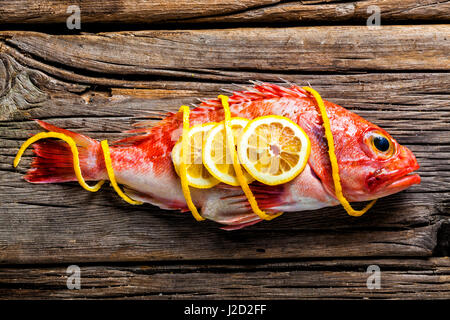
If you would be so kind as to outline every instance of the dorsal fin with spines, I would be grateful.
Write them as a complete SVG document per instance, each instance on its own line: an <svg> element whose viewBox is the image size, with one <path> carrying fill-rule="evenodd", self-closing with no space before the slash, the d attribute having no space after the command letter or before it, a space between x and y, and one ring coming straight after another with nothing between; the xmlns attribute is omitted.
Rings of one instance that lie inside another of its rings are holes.
<svg viewBox="0 0 450 320"><path fill-rule="evenodd" d="M251 81L253 87L235 84L235 86L243 90L239 91L229 90L225 90L230 93L229 101L230 105L246 102L285 97L298 98L302 98L307 96L307 92L297 85L293 84L288 88L274 84L257 81ZM171 130L181 125L182 119L181 114L169 112L161 121L155 124L154 120L137 122L134 126L139 128L126 131L126 133L133 133L138 135L125 138L114 142L115 146L128 146L140 144L152 136L161 136L157 134L165 130ZM214 111L218 110L222 113L222 106L219 99L215 98L201 101L191 112L191 124L199 122L204 118L209 118L208 114ZM216 121L214 118L212 121Z"/></svg>

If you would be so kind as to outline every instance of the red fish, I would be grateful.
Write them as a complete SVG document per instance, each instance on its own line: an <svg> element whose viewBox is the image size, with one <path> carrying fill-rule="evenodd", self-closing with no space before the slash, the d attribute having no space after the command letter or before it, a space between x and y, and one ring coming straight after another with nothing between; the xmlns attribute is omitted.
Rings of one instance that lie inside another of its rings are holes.
<svg viewBox="0 0 450 320"><path fill-rule="evenodd" d="M279 115L289 118L300 126L311 139L311 153L307 165L300 175L288 183L277 186L269 186L254 182L250 185L260 208L268 212L287 212L318 209L323 207L340 205L335 195L327 144L321 117L314 98L299 86L293 85L288 88L266 83L258 83L246 91L234 92L229 101L232 116L250 119L267 115ZM331 126L344 196L350 201L363 201L375 199L399 192L412 185L420 183L419 175L411 173L420 167L412 152L392 138L386 131L338 105L324 101ZM171 152L182 131L182 113L169 113L167 117L154 126L146 128L146 123L141 123L142 129L130 130L137 135L114 142L110 147L112 163L118 183L123 184L127 195L136 200L153 204L165 209L189 211L181 189L180 180L173 167ZM262 221L252 210L241 189L220 183L211 189L191 189L193 203L201 210L202 217L227 225L225 229L238 229ZM34 183L53 183L77 180L74 173L72 155L69 147L61 141L47 140L34 143L35 158L25 180ZM79 148L81 170L85 179L93 181L108 179L100 142L80 134L59 128L45 122L36 120L44 129L66 134L75 140ZM212 99L204 102L190 112L190 125L222 121L225 115L219 99Z"/></svg>

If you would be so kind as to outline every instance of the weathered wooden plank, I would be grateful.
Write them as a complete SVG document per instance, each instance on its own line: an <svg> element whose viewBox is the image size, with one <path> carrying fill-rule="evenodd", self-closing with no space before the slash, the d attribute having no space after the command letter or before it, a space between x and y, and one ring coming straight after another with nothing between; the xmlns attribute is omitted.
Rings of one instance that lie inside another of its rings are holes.
<svg viewBox="0 0 450 320"><path fill-rule="evenodd" d="M345 261L326 260L291 262L248 262L244 264L237 262L226 264L198 264L110 266L101 266L80 265L80 290L68 290L66 266L0 268L0 298L15 299L62 299L106 298L113 299L316 299L320 298L331 299L381 299L450 299L450 263L448 258L433 258L431 259L388 259ZM372 273L367 273L367 267L374 264L380 268L380 288L368 289L367 280Z"/></svg>
<svg viewBox="0 0 450 320"><path fill-rule="evenodd" d="M300 213L287 215L275 221L232 233L226 233L210 222L195 223L190 216L166 212L147 206L138 209L127 207L112 192L102 191L100 195L81 194L79 189L56 186L43 189L34 196L15 195L16 204L6 204L2 206L1 250L0 263L68 263L109 261L210 260L277 258L321 257L411 256L430 256L436 246L436 234L440 222L428 221L422 227L410 225L412 217L407 216L407 211L400 217L392 218L399 223L390 223L388 210L376 210L353 225L342 210L317 211L304 216ZM429 221L430 217L418 217L420 213L430 215L432 208L422 206L411 214L418 219ZM401 214L402 210L392 206L388 209L392 215ZM399 227L403 222L408 227ZM70 204L78 199L82 202ZM383 220L377 226L376 220ZM42 194L42 199L35 199ZM69 195L73 200L68 202ZM2 194L6 188L2 187Z"/></svg>
<svg viewBox="0 0 450 320"><path fill-rule="evenodd" d="M192 18L182 22L201 24L212 23L216 22L241 24L246 23L274 23L311 24L321 24L358 23L372 25L374 21L370 19L375 10L379 10L381 25L399 21L411 23L415 21L432 21L437 24L440 21L448 21L450 5L448 1L442 0L431 1L415 0L408 0L399 2L371 0L363 1L327 1L313 0L311 1L294 1L280 2L276 4L264 6L257 8L251 8L234 13L224 14L219 16Z"/></svg>
<svg viewBox="0 0 450 320"><path fill-rule="evenodd" d="M158 24L202 23L214 24L223 23L277 23L285 22L308 24L324 23L329 24L331 20L335 23L352 22L364 23L373 12L368 11L369 7L375 5L380 9L383 24L396 21L445 21L449 19L450 5L446 0L409 0L397 1L391 0L379 1L375 0L353 1L308 0L300 1L260 0L228 0L214 1L210 0L192 1L185 0L177 1L161 0L157 1L127 0L116 0L105 2L80 1L76 3L81 11L81 24L99 23ZM17 0L9 1L3 0L0 7L0 23L24 24L39 23L61 23L61 29L65 28L63 24L71 14L67 12L68 6L75 4L70 1L47 0L38 2L27 0Z"/></svg>
<svg viewBox="0 0 450 320"><path fill-rule="evenodd" d="M448 37L450 25L428 25L426 26L385 26L374 31L364 27L271 28L249 28L218 30L149 31L106 33L91 35L51 35L29 32L1 32L0 37L9 46L13 46L37 59L68 66L88 75L104 73L120 75L163 76L213 80L243 80L229 71L243 71L252 70L287 73L319 71L387 71L448 70L450 63L450 41Z"/></svg>
<svg viewBox="0 0 450 320"><path fill-rule="evenodd" d="M431 256L437 244L437 233L443 221L448 219L450 179L448 163L450 139L448 114L450 81L444 55L449 43L432 40L432 33L439 39L449 28L445 26L412 27L410 42L395 37L405 47L400 50L383 43L385 50L396 50L397 64L391 66L379 50L370 61L376 73L336 74L337 68L324 62L321 68L327 74L314 74L303 72L308 66L287 40L265 52L263 46L255 43L263 58L258 61L248 56L247 42L234 40L245 30L182 31L130 33L74 36L54 36L24 32L3 32L0 59L0 194L2 198L0 221L0 263L63 263L168 260L209 260L317 257L414 256ZM421 168L422 184L400 194L381 200L370 213L358 219L349 217L339 208L285 215L274 221L233 233L221 232L213 222L195 223L189 215L162 211L148 205L140 208L128 206L107 188L96 194L86 193L75 184L51 185L31 185L21 179L29 163L29 152L17 172L11 165L16 150L29 134L37 132L38 128L30 119L41 118L65 128L88 134L95 138L116 138L135 121L145 116L160 117L161 112L177 109L180 104L195 102L195 97L215 97L222 88L235 89L228 81L252 79L278 81L280 76L300 84L308 81L328 99L343 105L387 129L402 143L407 145L417 154ZM254 40L259 36L269 40L274 32L288 40L283 34L287 32L299 45L304 37L313 43L309 49L320 53L323 46L313 40L313 34L323 40L328 32L336 36L347 28L249 30ZM347 41L342 35L340 40L331 44L322 58L337 61L342 58L331 47L348 50L360 41L355 37ZM219 53L219 43L226 43L235 60ZM270 57L276 51L292 51L280 60ZM196 48L212 46L210 57L203 56ZM407 27L387 28L391 36L398 30L406 37ZM416 72L398 72L397 66L405 67L409 64ZM375 44L380 45L384 38L381 33L375 33ZM293 60L287 72L283 67L289 56ZM190 72L201 76L185 79ZM357 28L360 37L370 35ZM247 68L241 68L240 61L247 63ZM356 68L350 58L349 69ZM174 53L174 63L168 52ZM437 70L428 74L422 70ZM188 58L183 60L182 49ZM199 60L193 63L195 54Z"/></svg>

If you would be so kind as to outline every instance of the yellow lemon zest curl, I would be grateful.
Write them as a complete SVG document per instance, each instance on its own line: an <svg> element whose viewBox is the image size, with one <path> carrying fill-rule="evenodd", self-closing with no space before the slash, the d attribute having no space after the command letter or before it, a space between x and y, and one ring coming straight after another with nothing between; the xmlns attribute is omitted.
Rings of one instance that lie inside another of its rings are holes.
<svg viewBox="0 0 450 320"><path fill-rule="evenodd" d="M138 201L132 199L122 192L117 183L112 165L109 148L107 140L103 140L102 142L101 140L101 146L103 151L105 164L110 182L112 186L118 195L124 200L129 203L133 205L139 205L143 204L142 202Z"/></svg>
<svg viewBox="0 0 450 320"><path fill-rule="evenodd" d="M189 188L187 174L187 169L186 165L187 161L187 156L189 152L189 107L184 105L180 107L179 111L182 112L183 118L183 128L181 140L182 146L180 167L179 168L180 172L180 176L182 191L186 201L186 203L192 214L194 218L198 221L206 220L199 213L192 200Z"/></svg>
<svg viewBox="0 0 450 320"><path fill-rule="evenodd" d="M80 166L79 154L76 143L72 137L58 132L42 132L33 136L23 143L18 152L14 160L14 167L17 167L25 150L32 144L39 140L47 138L55 138L60 139L69 144L73 157L73 164L75 175L80 185L86 190L92 192L97 192L105 182L103 179L93 186L89 186L83 178ZM101 145L103 151L106 169L112 186L119 196L127 202L134 205L142 204L142 202L133 200L123 193L120 189L116 181L114 172L111 161L109 148L107 140L102 140Z"/></svg>
<svg viewBox="0 0 450 320"><path fill-rule="evenodd" d="M92 192L96 192L100 189L104 182L103 180L98 182L95 186L89 186L85 181L82 175L80 165L79 157L79 153L75 142L73 138L64 134L56 132L41 132L31 137L26 141L22 145L19 150L14 160L14 167L17 167L25 150L32 144L39 140L47 138L57 138L62 140L69 144L72 152L73 158L73 165L76 177L79 183L82 187L88 191Z"/></svg>
<svg viewBox="0 0 450 320"><path fill-rule="evenodd" d="M222 105L224 109L225 119L224 123L225 129L226 144L230 153L237 180L249 202L252 209L254 213L258 215L261 219L266 220L271 220L283 214L283 212L278 213L271 215L269 215L260 209L258 205L257 201L252 192L247 182L242 170L235 148L234 140L232 132L231 123L231 115L228 101L229 97L224 95L219 95L218 97L221 101Z"/></svg>
<svg viewBox="0 0 450 320"><path fill-rule="evenodd" d="M366 207L361 210L354 210L348 201L343 194L342 187L339 174L339 170L337 158L335 152L334 140L332 135L330 123L323 100L317 91L309 87L303 87L303 89L311 93L315 99L318 105L323 121L323 126L325 131L325 135L328 143L328 151L331 164L332 168L332 176L334 184L336 196L339 201L344 208L350 216L361 216L371 208L375 203L376 199L370 202Z"/></svg>

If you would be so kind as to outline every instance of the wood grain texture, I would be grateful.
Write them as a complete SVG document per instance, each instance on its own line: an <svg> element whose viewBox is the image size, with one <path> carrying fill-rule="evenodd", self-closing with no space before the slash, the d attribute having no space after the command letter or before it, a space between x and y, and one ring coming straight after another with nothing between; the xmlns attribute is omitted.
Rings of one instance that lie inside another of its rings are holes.
<svg viewBox="0 0 450 320"><path fill-rule="evenodd" d="M223 0L219 1L205 0L195 1L183 0L179 1L161 0L152 1L136 0L115 0L107 2L95 1L80 1L76 3L80 7L82 24L98 23L160 24L176 25L193 23L211 25L219 23L235 23L241 25L247 23L294 23L307 24L322 23L326 24L335 23L356 22L364 24L372 12L367 11L369 7L375 5L379 7L383 24L398 21L432 21L436 23L440 21L448 21L450 17L450 2L443 0L405 0L401 1L389 0L379 1L375 0L353 1L310 0L296 1L264 0ZM1 0L0 5L0 23L18 24L55 23L61 24L61 33L65 28L64 23L71 13L66 10L74 1L46 0L37 2L29 0Z"/></svg>
<svg viewBox="0 0 450 320"><path fill-rule="evenodd" d="M30 32L0 32L0 264L0 297L10 297L211 298L348 298L375 297L436 298L449 297L449 267L446 258L429 258L448 254L450 206L450 128L449 25L424 26L393 26L371 31L364 27L284 28L121 32L64 36ZM30 134L41 131L31 119L38 118L98 139L123 137L134 122L150 117L156 123L164 112L177 110L181 104L196 103L196 98L215 97L222 89L237 90L250 79L281 83L280 78L303 85L309 82L325 99L338 103L386 129L401 143L407 145L419 159L422 183L403 192L380 200L370 212L359 218L348 217L341 207L282 215L273 221L235 232L223 232L212 222L197 223L187 214L165 211L149 205L135 207L127 205L107 186L95 194L85 192L76 184L32 185L22 180L32 158L29 150L18 170L12 169L12 160L20 145ZM365 287L367 265L379 263L386 267L386 288L373 293ZM85 276L85 290L74 292L65 289L65 265L81 264Z"/></svg>
<svg viewBox="0 0 450 320"><path fill-rule="evenodd" d="M52 35L29 32L1 32L0 37L5 39L5 44L12 46L40 60L55 64L68 65L73 69L98 74L105 73L123 75L181 77L191 79L242 81L242 74L237 72L246 71L294 73L314 72L399 71L448 70L449 62L450 40L448 36L450 27L446 25L431 25L429 26L386 26L376 30L371 30L366 27L267 28L252 28L204 30L148 31L107 33L76 36L72 35Z"/></svg>
<svg viewBox="0 0 450 320"><path fill-rule="evenodd" d="M450 262L448 258L431 258L429 259L408 259L400 260L386 259L351 261L331 261L327 260L294 262L258 262L218 264L137 265L127 266L80 266L81 286L80 290L67 290L67 274L65 266L0 268L0 298L31 299L99 299L245 299L315 299L319 298L342 299L448 299L450 295ZM371 264L380 267L381 277L379 289L367 289L367 279L371 274L366 271Z"/></svg>

